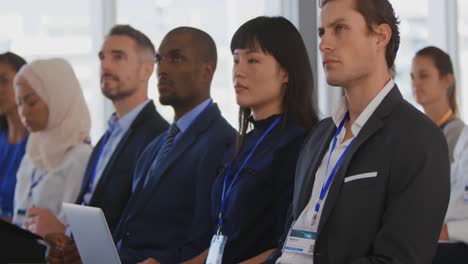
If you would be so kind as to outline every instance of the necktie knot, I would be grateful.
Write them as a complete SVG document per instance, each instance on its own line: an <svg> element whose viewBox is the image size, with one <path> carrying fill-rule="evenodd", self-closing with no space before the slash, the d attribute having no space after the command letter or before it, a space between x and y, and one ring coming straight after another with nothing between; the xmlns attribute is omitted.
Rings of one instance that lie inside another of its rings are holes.
<svg viewBox="0 0 468 264"><path fill-rule="evenodd" d="M169 132L168 137L173 136L171 137L175 137L180 131L180 130L174 122L169 128Z"/></svg>

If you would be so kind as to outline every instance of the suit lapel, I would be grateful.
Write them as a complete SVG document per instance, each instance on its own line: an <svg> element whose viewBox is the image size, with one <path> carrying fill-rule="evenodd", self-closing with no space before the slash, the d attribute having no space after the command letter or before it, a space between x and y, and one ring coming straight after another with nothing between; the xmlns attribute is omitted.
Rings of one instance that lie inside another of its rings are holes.
<svg viewBox="0 0 468 264"><path fill-rule="evenodd" d="M94 167L96 166L98 151L97 151L100 147L102 143L102 137L98 142L96 146L95 146L91 156L88 162L85 173L82 183L79 195L76 201L77 205L83 203L84 199L84 195L86 194L88 187L90 183L91 176L93 172Z"/></svg>
<svg viewBox="0 0 468 264"><path fill-rule="evenodd" d="M207 130L213 119L221 115L218 108L214 103L206 112L200 116L198 120L193 123L181 136L165 159L156 170L154 170L152 175L148 175L145 177L151 177L144 188L138 194L138 190L135 192L136 196L131 200L134 200L133 208L129 214L128 218L132 217L141 207L145 205L148 199L150 199L161 180L167 175L167 170L176 163L179 157L193 145L201 134ZM148 173L155 158L151 159L151 160L147 170L144 173ZM139 187L141 187L143 183L139 182Z"/></svg>
<svg viewBox="0 0 468 264"><path fill-rule="evenodd" d="M134 211L138 211L140 205L146 204L143 202L139 204L139 201L145 201L151 196L158 184L164 176L169 168L174 165L178 158L188 149L189 149L196 139L196 135L192 135L184 134L176 144L167 156L164 161L161 162L159 167L154 170L151 175L146 175L146 177L150 177L146 185L141 191L138 195L137 204ZM147 171L151 170L151 166L155 159L152 159L150 163ZM144 180L139 183L141 189Z"/></svg>
<svg viewBox="0 0 468 264"><path fill-rule="evenodd" d="M319 234L323 226L326 222L334 206L335 202L339 195L341 187L348 170L348 168L353 157L362 145L384 125L380 120L376 119L369 119L365 126L366 129L361 130L356 138L350 147L349 151L343 161L343 162L337 171L332 183L323 207L323 211L320 220L318 230Z"/></svg>
<svg viewBox="0 0 468 264"><path fill-rule="evenodd" d="M336 130L336 128L331 118L329 123L325 129L325 132L319 132L320 139L322 139L322 135L328 135L326 140L317 141L316 139L310 139L310 145L304 147L303 151L300 156L305 160L300 160L297 166L295 185L294 189L300 192L295 192L293 206L294 218L297 219L310 200L314 182L315 180L315 174L322 161L323 157L327 151L331 140ZM315 159L310 161L308 157L315 157Z"/></svg>
<svg viewBox="0 0 468 264"><path fill-rule="evenodd" d="M146 149L143 153L145 156L144 162L140 165L140 159L137 163L138 169L137 167L134 171L132 187L132 192L141 192L142 189L152 165L158 154L160 149L164 143L164 139L167 137L168 131L161 134L158 144L155 145L153 149Z"/></svg>
<svg viewBox="0 0 468 264"><path fill-rule="evenodd" d="M95 203L96 199L97 201L102 190L107 184L108 178L112 176L110 172L112 171L112 168L114 168L114 164L120 155L122 151L122 150L127 144L127 142L131 136L134 130L130 127L128 131L126 133L122 138L112 154L105 168L102 173L101 177L98 182L90 203Z"/></svg>
<svg viewBox="0 0 468 264"><path fill-rule="evenodd" d="M320 232L327 221L334 207L336 201L340 193L341 188L353 157L364 143L381 129L383 128L384 124L383 118L390 114L395 105L403 99L396 85L387 95L368 120L355 139L350 148L342 164L337 171L329 190L323 209L318 228L318 233L320 236Z"/></svg>
<svg viewBox="0 0 468 264"><path fill-rule="evenodd" d="M127 145L129 140L137 128L145 123L143 122L148 119L152 115L157 114L154 104L151 100L149 103L147 103L136 117L125 134L122 138L113 152L103 171L100 179L98 183L91 199L90 204L94 203L98 200L101 193L107 184L107 182L111 176L112 169L114 168L114 164L118 159ZM99 143L101 143L101 139Z"/></svg>

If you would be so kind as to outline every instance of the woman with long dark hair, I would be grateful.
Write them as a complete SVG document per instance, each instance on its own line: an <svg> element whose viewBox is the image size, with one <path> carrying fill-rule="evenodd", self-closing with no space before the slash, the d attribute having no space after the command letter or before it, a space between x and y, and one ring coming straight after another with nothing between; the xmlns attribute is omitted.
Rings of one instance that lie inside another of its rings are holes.
<svg viewBox="0 0 468 264"><path fill-rule="evenodd" d="M212 188L212 200L213 236L210 248L189 263L202 263L206 258L206 263L259 263L267 259L274 250L280 247L278 243L284 231L286 214L292 200L296 160L303 142L307 134L318 121L318 117L314 107L314 86L311 66L303 40L298 31L291 22L282 17L258 17L243 24L235 33L231 42L231 50L233 57L233 84L239 109L239 133L236 146L225 154L225 163Z"/></svg>
<svg viewBox="0 0 468 264"><path fill-rule="evenodd" d="M314 107L314 85L310 61L301 35L291 22L282 17L258 17L243 24L235 33L231 42L231 50L234 60L233 79L239 111L239 133L236 148L227 155L228 159L222 172L215 181L212 190L212 216L215 221L213 228L214 235L207 261L209 263L215 259L215 263L236 263L245 261L256 263L264 261L273 250L279 247L278 242L284 231L285 217L292 198L296 162L301 147L306 135L319 120ZM224 252L218 255L220 248Z"/></svg>

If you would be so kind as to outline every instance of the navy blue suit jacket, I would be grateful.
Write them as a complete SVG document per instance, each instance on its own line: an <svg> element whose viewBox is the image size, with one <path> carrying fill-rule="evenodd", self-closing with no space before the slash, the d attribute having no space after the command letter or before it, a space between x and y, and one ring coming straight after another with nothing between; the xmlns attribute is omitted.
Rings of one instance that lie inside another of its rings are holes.
<svg viewBox="0 0 468 264"><path fill-rule="evenodd" d="M119 246L119 253L123 263L135 263L151 257L156 259L161 263L177 263L192 258L205 250L211 236L210 227L210 191L212 183L220 167L223 154L234 141L235 131L222 116L215 103L203 113L198 118L178 139L160 167L150 177L144 189L143 184L150 168L165 138L166 132L154 140L144 152L139 160L135 174L135 184L136 188L128 203L117 228L114 233L114 240Z"/></svg>
<svg viewBox="0 0 468 264"><path fill-rule="evenodd" d="M93 194L89 206L100 207L103 211L111 231L114 229L127 202L131 194L133 174L139 157L148 144L157 136L166 130L169 125L156 110L153 102L149 102L141 111L132 123L130 127L117 146L106 166ZM91 155L89 159L82 184L81 190L77 199L76 203L79 204L83 203L84 196L89 185L92 172L98 157L97 151L100 147L102 139L101 138Z"/></svg>

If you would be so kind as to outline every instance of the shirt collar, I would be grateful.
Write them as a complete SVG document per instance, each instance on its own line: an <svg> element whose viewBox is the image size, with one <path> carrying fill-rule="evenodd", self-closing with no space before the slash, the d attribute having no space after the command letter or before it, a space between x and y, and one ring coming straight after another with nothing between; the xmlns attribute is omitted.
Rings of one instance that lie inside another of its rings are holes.
<svg viewBox="0 0 468 264"><path fill-rule="evenodd" d="M120 118L116 117L118 116L114 112L108 121L108 127L109 131L127 131L133 122L141 111L151 100L147 99L122 117Z"/></svg>
<svg viewBox="0 0 468 264"><path fill-rule="evenodd" d="M372 100L366 107L362 113L358 117L352 125L351 128L353 135L356 137L359 132L386 96L391 90L394 87L395 83L393 79L390 80L384 87ZM339 100L334 109L332 113L332 118L336 126L338 127L345 115L348 111L348 104L345 96L342 96Z"/></svg>
<svg viewBox="0 0 468 264"><path fill-rule="evenodd" d="M180 134L182 134L201 113L210 103L211 105L212 99L210 98L204 101L187 113L185 114L176 121L175 122L177 126L180 130Z"/></svg>

